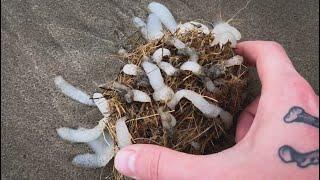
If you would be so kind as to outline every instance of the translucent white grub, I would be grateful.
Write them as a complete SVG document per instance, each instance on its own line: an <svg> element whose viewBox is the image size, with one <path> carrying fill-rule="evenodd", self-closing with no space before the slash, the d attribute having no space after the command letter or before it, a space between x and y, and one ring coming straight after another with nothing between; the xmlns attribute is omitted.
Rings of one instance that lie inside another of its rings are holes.
<svg viewBox="0 0 320 180"><path fill-rule="evenodd" d="M55 84L62 92L64 94L72 99L81 103L84 104L91 106L95 106L95 104L88 94L77 88L72 85L63 79L62 76L56 76L54 80Z"/></svg>
<svg viewBox="0 0 320 180"><path fill-rule="evenodd" d="M209 92L213 92L217 91L217 88L214 84L212 80L208 77L203 77L202 80L204 84L204 85Z"/></svg>
<svg viewBox="0 0 320 180"><path fill-rule="evenodd" d="M106 99L104 97L101 93L94 93L93 96L94 103L96 104L99 110L102 114L105 117L109 117L111 113L110 107L109 105L109 101Z"/></svg>
<svg viewBox="0 0 320 180"><path fill-rule="evenodd" d="M152 58L153 61L156 62L160 69L165 72L168 76L172 76L176 74L178 71L178 69L176 68L171 64L167 62L162 61L162 58L165 56L170 56L171 54L169 50L165 48L159 48L153 53Z"/></svg>
<svg viewBox="0 0 320 180"><path fill-rule="evenodd" d="M217 45L217 44L221 47L229 42L231 43L231 47L234 48L236 47L237 41L233 34L232 34L228 32L221 34L215 36L215 37L212 43L211 42L211 46Z"/></svg>
<svg viewBox="0 0 320 180"><path fill-rule="evenodd" d="M132 144L131 140L132 138L132 137L125 122L127 119L126 117L122 117L116 121L116 130L117 142L120 149L121 149L127 146Z"/></svg>
<svg viewBox="0 0 320 180"><path fill-rule="evenodd" d="M210 32L209 28L205 25L201 23L193 21L191 21L183 24L179 24L178 27L178 32L182 34L184 34L188 32L194 30L198 30L196 31L201 32L205 34L210 34Z"/></svg>
<svg viewBox="0 0 320 180"><path fill-rule="evenodd" d="M236 40L240 40L241 38L241 34L236 28L232 26L227 23L223 22L220 22L215 25L213 30L212 31L213 33L218 35L218 34L222 34L226 32L228 32L232 34L236 39Z"/></svg>
<svg viewBox="0 0 320 180"><path fill-rule="evenodd" d="M125 85L115 81L115 82L112 83L112 88L119 91L127 91L125 92L130 91L130 88Z"/></svg>
<svg viewBox="0 0 320 180"><path fill-rule="evenodd" d="M211 45L215 45L219 44L220 46L220 47L225 44L229 41L231 43L231 47L236 47L237 41L241 39L241 33L235 28L231 26L227 23L223 22L218 22L214 27L212 31L212 35L213 34L215 39L214 40Z"/></svg>
<svg viewBox="0 0 320 180"><path fill-rule="evenodd" d="M159 17L152 13L148 16L147 27L148 40L152 40L161 39L164 35L162 27Z"/></svg>
<svg viewBox="0 0 320 180"><path fill-rule="evenodd" d="M98 125L91 129L83 128L73 129L64 127L60 128L57 129L57 134L58 132L59 137L65 140L72 142L89 142L98 138L102 133L105 127L105 124L107 120L107 118L104 118L99 121Z"/></svg>
<svg viewBox="0 0 320 180"><path fill-rule="evenodd" d="M174 38L170 40L169 43L174 46L178 49L178 54L181 54L189 56L189 61L193 61L197 62L199 58L197 52L193 49L189 47L187 47L185 43L184 43L180 40L176 38Z"/></svg>
<svg viewBox="0 0 320 180"><path fill-rule="evenodd" d="M165 48L160 48L158 49L154 52L152 56L152 60L157 63L161 62L164 56L170 56L171 54L170 50L169 50Z"/></svg>
<svg viewBox="0 0 320 180"><path fill-rule="evenodd" d="M228 129L232 126L233 122L233 116L228 112L224 110L223 109L220 113L220 115L219 115L224 124L225 128Z"/></svg>
<svg viewBox="0 0 320 180"><path fill-rule="evenodd" d="M178 39L178 38L174 38L170 40L169 43L171 44L179 50L186 48L185 42L184 44L181 40Z"/></svg>
<svg viewBox="0 0 320 180"><path fill-rule="evenodd" d="M197 62L199 58L197 53L194 49L187 47L183 49L179 49L178 52L178 54L181 54L189 56L189 60L187 61L190 61Z"/></svg>
<svg viewBox="0 0 320 180"><path fill-rule="evenodd" d="M170 109L174 109L175 107L179 102L182 98L185 98L192 102L194 106L198 108L206 117L211 118L215 118L219 116L223 122L226 128L230 128L233 122L233 118L231 114L220 107L216 105L212 104L207 101L199 94L193 91L184 89L176 92L174 96L171 100L171 101L167 103L167 105Z"/></svg>
<svg viewBox="0 0 320 180"><path fill-rule="evenodd" d="M138 102L151 102L151 99L148 94L144 92L139 90L134 89L132 90L133 96L133 101Z"/></svg>
<svg viewBox="0 0 320 180"><path fill-rule="evenodd" d="M163 62L158 63L159 68L165 72L167 74L165 75L172 76L176 75L176 74L180 71L171 64L167 62L161 61Z"/></svg>
<svg viewBox="0 0 320 180"><path fill-rule="evenodd" d="M157 91L156 90L153 94L153 99L156 101L165 101L165 102L170 100L173 96L174 95L174 91L172 90L173 89L167 86L163 86L162 88Z"/></svg>
<svg viewBox="0 0 320 180"><path fill-rule="evenodd" d="M164 108L163 107L159 107L157 111L160 116L162 124L163 127L168 130L172 129L176 124L176 120L174 116L169 112L164 112Z"/></svg>
<svg viewBox="0 0 320 180"><path fill-rule="evenodd" d="M135 25L136 28L140 28L145 27L147 26L145 22L140 18L138 17L134 17L132 20L134 25Z"/></svg>
<svg viewBox="0 0 320 180"><path fill-rule="evenodd" d="M120 83L116 82L113 83L113 88L116 90L124 92L124 97L127 103L132 103L133 101L138 102L151 102L151 99L148 94L142 91L134 89L130 89L130 88Z"/></svg>
<svg viewBox="0 0 320 180"><path fill-rule="evenodd" d="M187 61L181 65L180 68L182 70L186 71L190 71L195 74L198 75L202 74L203 73L202 70L202 66L197 63L198 62L191 61Z"/></svg>
<svg viewBox="0 0 320 180"><path fill-rule="evenodd" d="M72 164L76 165L77 166L88 168L97 168L106 166L109 162L114 156L115 155L114 148L114 143L112 139L109 134L101 134L98 138L94 140L87 143L94 152L96 154L85 153L87 154L80 154L74 157Z"/></svg>
<svg viewBox="0 0 320 180"><path fill-rule="evenodd" d="M224 65L225 67L229 67L239 65L241 65L243 62L244 61L242 56L237 55L231 58L226 61L224 61Z"/></svg>
<svg viewBox="0 0 320 180"><path fill-rule="evenodd" d="M174 94L173 90L165 84L159 68L158 66L154 64L147 61L142 62L142 64L144 70L148 77L150 85L151 85L154 90L153 97L154 100L157 101L167 101L171 99Z"/></svg>
<svg viewBox="0 0 320 180"><path fill-rule="evenodd" d="M132 19L133 23L137 29L139 29L143 37L143 38L147 40L148 38L147 26L145 22L140 18L139 17L135 17Z"/></svg>
<svg viewBox="0 0 320 180"><path fill-rule="evenodd" d="M128 75L132 75L134 76L143 74L143 70L138 66L134 64L127 64L123 67L122 71L126 74Z"/></svg>
<svg viewBox="0 0 320 180"><path fill-rule="evenodd" d="M177 28L177 24L173 16L166 6L165 6L161 4L156 2L153 2L148 5L148 10L152 13L154 13L171 33L173 33L175 32Z"/></svg>
<svg viewBox="0 0 320 180"><path fill-rule="evenodd" d="M221 108L215 105L211 104L202 97L202 95L190 90L183 89L176 92L173 98L167 104L170 109L174 109L175 107L179 102L182 98L185 98L192 102L194 106L198 108L206 117L211 118L215 118L219 115L222 110Z"/></svg>

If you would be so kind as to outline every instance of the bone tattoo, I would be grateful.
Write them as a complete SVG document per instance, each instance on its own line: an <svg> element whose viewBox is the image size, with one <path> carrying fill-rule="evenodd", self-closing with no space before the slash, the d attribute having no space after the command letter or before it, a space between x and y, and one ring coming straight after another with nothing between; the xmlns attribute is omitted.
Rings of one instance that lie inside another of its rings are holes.
<svg viewBox="0 0 320 180"><path fill-rule="evenodd" d="M292 147L288 145L283 145L285 146L280 147L278 151L278 154L281 160L285 163L296 163L298 167L302 168L306 168L310 165L319 165L319 148L315 150L308 152L300 152L296 150ZM289 123L304 123L308 125L310 125L316 128L319 128L319 118L313 116L307 113L301 107L293 106L289 111L283 118L284 122Z"/></svg>

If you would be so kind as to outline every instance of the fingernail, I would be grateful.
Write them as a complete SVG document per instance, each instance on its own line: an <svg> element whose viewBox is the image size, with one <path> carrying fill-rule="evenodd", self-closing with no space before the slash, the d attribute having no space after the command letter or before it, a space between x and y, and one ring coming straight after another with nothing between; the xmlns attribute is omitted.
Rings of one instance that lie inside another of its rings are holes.
<svg viewBox="0 0 320 180"><path fill-rule="evenodd" d="M127 176L134 177L135 173L135 168L136 152L132 150L122 150L117 153L115 160L115 168L121 173Z"/></svg>

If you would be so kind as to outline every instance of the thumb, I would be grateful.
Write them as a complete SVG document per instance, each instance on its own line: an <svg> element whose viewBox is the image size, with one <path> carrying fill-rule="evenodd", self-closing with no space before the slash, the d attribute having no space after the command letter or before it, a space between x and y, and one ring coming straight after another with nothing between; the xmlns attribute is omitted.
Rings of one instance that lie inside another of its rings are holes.
<svg viewBox="0 0 320 180"><path fill-rule="evenodd" d="M187 176L187 170L190 170L195 163L201 159L200 155L199 157L178 152L162 147L157 146L153 145L140 145L133 145L123 149L116 154L115 161L115 166L118 171L127 176L139 179L144 179L148 180L155 179L186 179L185 176Z"/></svg>
<svg viewBox="0 0 320 180"><path fill-rule="evenodd" d="M145 180L162 179L212 179L213 177L222 178L226 176L224 172L228 170L231 164L235 164L236 157L231 158L223 152L212 155L203 156L197 155L191 155L171 150L167 148L154 145L135 144L127 147L121 150L116 154L115 161L115 168L121 173L132 178ZM231 152L232 156L239 156L233 152ZM234 151L230 149L225 151Z"/></svg>
<svg viewBox="0 0 320 180"><path fill-rule="evenodd" d="M256 114L260 99L260 96L257 96L254 101L249 104L241 113L238 119L238 121L236 131L236 135L235 139L238 144L239 142L239 141L243 139L249 130L254 120Z"/></svg>

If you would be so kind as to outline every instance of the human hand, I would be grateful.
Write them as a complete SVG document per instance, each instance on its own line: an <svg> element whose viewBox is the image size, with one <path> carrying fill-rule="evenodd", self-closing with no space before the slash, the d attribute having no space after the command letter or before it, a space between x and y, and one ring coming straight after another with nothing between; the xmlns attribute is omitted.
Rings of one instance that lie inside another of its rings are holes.
<svg viewBox="0 0 320 180"><path fill-rule="evenodd" d="M287 178L294 179L319 179L319 130L319 99L309 84L298 74L284 50L280 45L274 42L249 41L239 43L236 50L238 54L244 56L248 64L256 66L262 85L261 95L257 98L243 111L238 120L236 139L237 144L233 147L216 154L199 156L182 153L154 145L146 145L138 144L127 147L118 152L115 158L115 167L124 175L138 179L159 179L163 180L180 179L283 179Z"/></svg>

